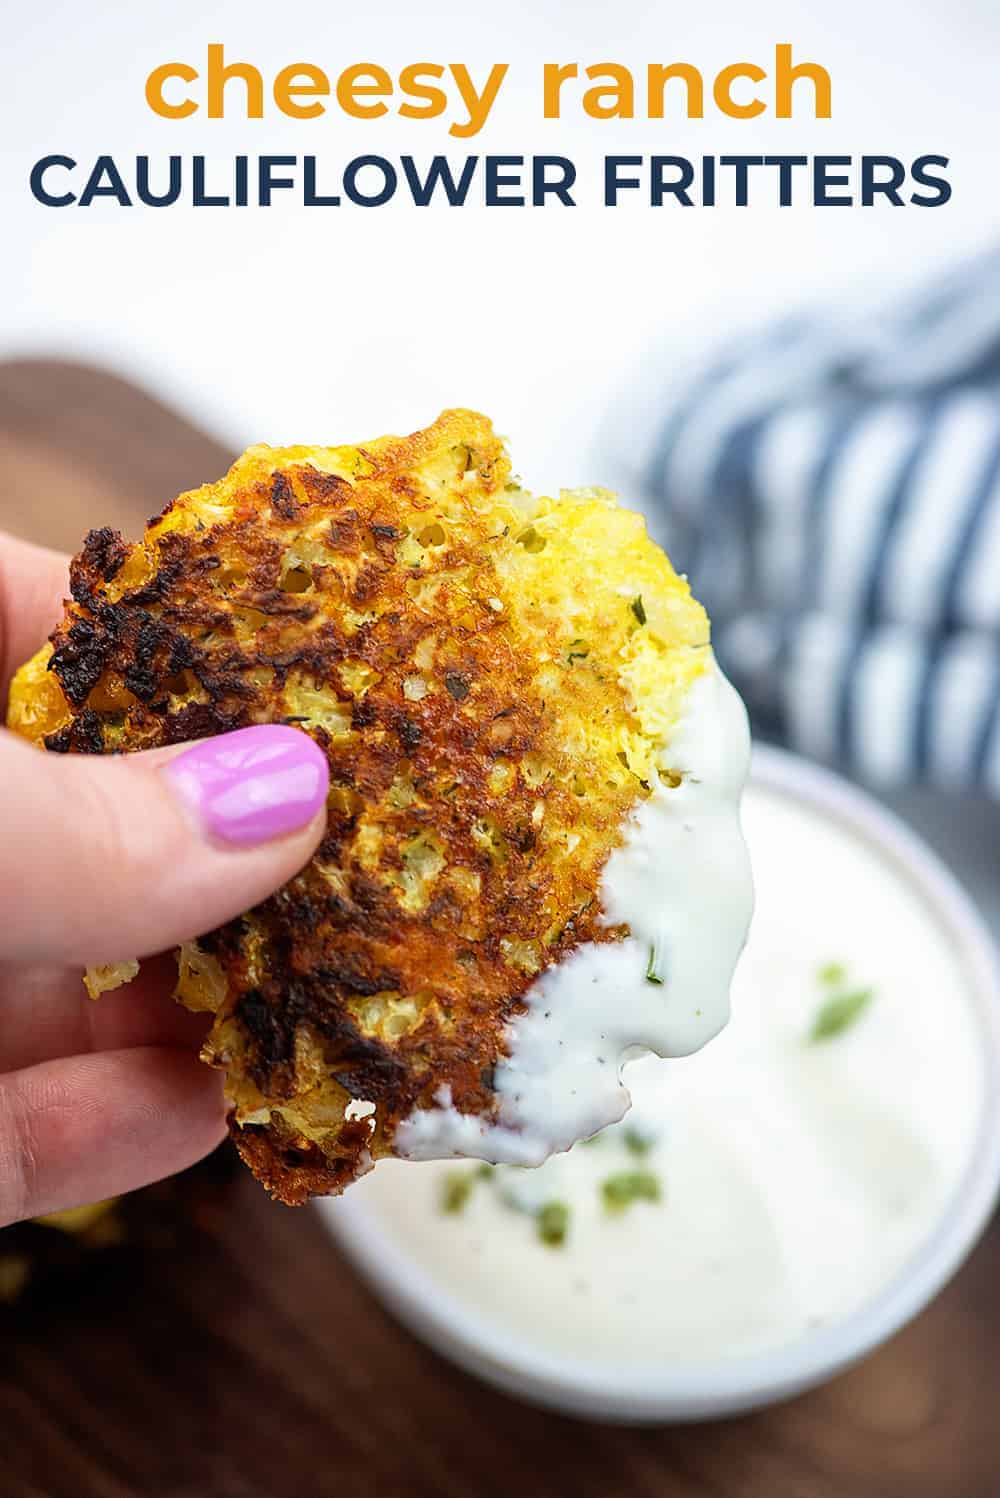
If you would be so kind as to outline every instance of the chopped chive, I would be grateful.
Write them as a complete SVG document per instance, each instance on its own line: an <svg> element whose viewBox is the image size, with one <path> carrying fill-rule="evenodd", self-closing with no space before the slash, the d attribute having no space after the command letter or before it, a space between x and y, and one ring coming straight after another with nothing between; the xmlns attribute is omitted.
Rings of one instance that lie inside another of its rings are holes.
<svg viewBox="0 0 1000 1498"><path fill-rule="evenodd" d="M472 1192L476 1176L470 1171L456 1170L448 1173L444 1179L442 1187L441 1208L445 1213L456 1214L464 1209Z"/></svg>
<svg viewBox="0 0 1000 1498"><path fill-rule="evenodd" d="M656 1202L662 1197L659 1179L653 1172L642 1170L631 1170L621 1172L606 1179L601 1186L601 1195L606 1211L615 1214L623 1212L633 1203L640 1200Z"/></svg>
<svg viewBox="0 0 1000 1498"><path fill-rule="evenodd" d="M817 975L819 982L827 986L842 985L846 979L846 967L841 963L832 961L824 964L818 969Z"/></svg>
<svg viewBox="0 0 1000 1498"><path fill-rule="evenodd" d="M561 1201L551 1201L541 1206L536 1219L538 1236L542 1242L549 1246L561 1246L567 1237L569 1224L569 1206Z"/></svg>
<svg viewBox="0 0 1000 1498"><path fill-rule="evenodd" d="M856 1022L869 1005L874 995L872 987L852 991L835 993L822 1004L816 1015L809 1036L810 1041L817 1042L831 1038L841 1033Z"/></svg>
<svg viewBox="0 0 1000 1498"><path fill-rule="evenodd" d="M494 1171L494 1166L486 1162L482 1162L476 1167L475 1175L477 1179L488 1180L492 1178Z"/></svg>
<svg viewBox="0 0 1000 1498"><path fill-rule="evenodd" d="M665 982L663 971L662 951L659 940L650 946L648 963L645 976L647 981L654 984L661 985Z"/></svg>
<svg viewBox="0 0 1000 1498"><path fill-rule="evenodd" d="M624 1133L624 1144L629 1153L637 1157L641 1157L647 1154L654 1144L653 1139L640 1133L635 1127L628 1127Z"/></svg>
<svg viewBox="0 0 1000 1498"><path fill-rule="evenodd" d="M631 610L639 625L646 625L647 619L641 595L637 595L631 602Z"/></svg>

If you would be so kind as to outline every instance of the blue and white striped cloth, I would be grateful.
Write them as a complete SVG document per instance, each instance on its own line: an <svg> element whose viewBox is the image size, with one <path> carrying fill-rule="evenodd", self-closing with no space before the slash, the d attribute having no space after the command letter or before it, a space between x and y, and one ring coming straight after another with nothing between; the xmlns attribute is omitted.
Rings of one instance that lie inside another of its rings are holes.
<svg viewBox="0 0 1000 1498"><path fill-rule="evenodd" d="M694 380L671 413L651 470L652 508L664 514L663 531L676 564L688 573L713 617L716 653L742 691L760 732L882 784L918 780L983 788L1000 797L1000 258L1000 251L977 261L893 312L855 317L798 316L732 348Z"/></svg>

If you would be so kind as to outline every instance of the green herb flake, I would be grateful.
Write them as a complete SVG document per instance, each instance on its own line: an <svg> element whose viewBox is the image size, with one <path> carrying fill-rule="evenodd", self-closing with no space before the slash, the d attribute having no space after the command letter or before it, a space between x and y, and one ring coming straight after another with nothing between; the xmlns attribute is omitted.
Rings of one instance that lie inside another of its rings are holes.
<svg viewBox="0 0 1000 1498"><path fill-rule="evenodd" d="M845 967L842 963L831 961L822 965L817 972L818 981L825 986L841 986L846 982L847 972Z"/></svg>
<svg viewBox="0 0 1000 1498"><path fill-rule="evenodd" d="M601 1185L601 1195L606 1212L620 1214L636 1201L658 1202L661 1198L660 1179L651 1171L635 1169L621 1172L607 1178Z"/></svg>
<svg viewBox="0 0 1000 1498"><path fill-rule="evenodd" d="M539 1209L536 1220L537 1232L541 1241L548 1246L554 1247L563 1246L568 1233L570 1210L567 1204L555 1200L546 1203Z"/></svg>
<svg viewBox="0 0 1000 1498"><path fill-rule="evenodd" d="M631 610L639 625L642 626L647 623L647 618L641 595L637 595L631 602Z"/></svg>
<svg viewBox="0 0 1000 1498"><path fill-rule="evenodd" d="M627 1151L635 1157L642 1157L648 1154L654 1143L653 1139L640 1133L635 1127L629 1127L624 1131L623 1140Z"/></svg>
<svg viewBox="0 0 1000 1498"><path fill-rule="evenodd" d="M664 982L662 955L659 943L654 943L649 950L649 957L645 977L648 982L661 986Z"/></svg>
<svg viewBox="0 0 1000 1498"><path fill-rule="evenodd" d="M495 1166L486 1162L482 1162L476 1167L475 1174L475 1179L485 1180L489 1180L493 1177Z"/></svg>
<svg viewBox="0 0 1000 1498"><path fill-rule="evenodd" d="M446 1175L442 1184L441 1209L445 1213L456 1214L464 1210L473 1189L476 1177L474 1173L463 1170L454 1170Z"/></svg>
<svg viewBox="0 0 1000 1498"><path fill-rule="evenodd" d="M822 1004L815 1017L809 1036L810 1041L817 1042L832 1038L842 1033L859 1019L873 999L874 991L871 987L835 993Z"/></svg>

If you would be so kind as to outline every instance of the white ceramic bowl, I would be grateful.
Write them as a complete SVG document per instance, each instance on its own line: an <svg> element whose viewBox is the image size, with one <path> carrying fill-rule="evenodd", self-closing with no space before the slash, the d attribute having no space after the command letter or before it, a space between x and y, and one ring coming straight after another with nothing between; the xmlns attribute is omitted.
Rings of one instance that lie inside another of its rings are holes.
<svg viewBox="0 0 1000 1498"><path fill-rule="evenodd" d="M606 1420L661 1423L708 1418L745 1411L795 1394L827 1379L866 1354L917 1314L956 1271L985 1227L1000 1188L1000 981L993 944L970 900L936 855L897 818L840 778L781 751L755 748L752 776L757 783L799 799L852 829L899 865L940 916L962 959L980 1031L987 1076L984 1110L967 1167L934 1234L878 1295L844 1321L818 1330L781 1349L698 1367L594 1367L554 1355L509 1334L486 1314L479 1315L453 1298L408 1255L405 1242L388 1237L357 1194L318 1203L323 1219L350 1260L384 1302L410 1330L465 1369L512 1394L575 1415Z"/></svg>

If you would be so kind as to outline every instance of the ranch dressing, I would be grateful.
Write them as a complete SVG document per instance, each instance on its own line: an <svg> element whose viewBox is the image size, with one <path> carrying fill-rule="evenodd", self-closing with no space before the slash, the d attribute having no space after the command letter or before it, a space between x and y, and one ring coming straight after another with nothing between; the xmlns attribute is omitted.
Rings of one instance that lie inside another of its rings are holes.
<svg viewBox="0 0 1000 1498"><path fill-rule="evenodd" d="M629 820L622 845L611 852L603 872L600 895L607 923L629 925L631 935L623 942L584 945L541 975L525 995L526 1011L509 1025L505 1038L507 1057L495 1068L500 1117L494 1126L455 1110L447 1086L438 1091L435 1108L415 1111L396 1132L397 1151L415 1160L459 1155L532 1166L623 1117L631 1101L619 1073L624 1055L638 1046L661 1056L684 1056L701 1047L725 1025L729 1015L729 985L746 933L753 901L749 864L739 822L739 802L749 759L749 737L744 705L713 662L691 688L683 717L669 745L670 763L682 777L680 785L658 784Z"/></svg>
<svg viewBox="0 0 1000 1498"><path fill-rule="evenodd" d="M862 1307L929 1238L970 1155L984 1096L984 1066L958 955L921 894L897 864L857 833L790 795L751 785L744 799L744 824L754 863L758 911L733 987L734 1018L702 1053L667 1063L646 1057L625 1067L633 1108L623 1122L533 1171L501 1166L481 1179L476 1165L385 1163L352 1190L352 1206L395 1241L445 1293L533 1345L589 1363L702 1365L785 1345ZM870 999L838 1033L809 1038L832 986L819 970L842 968L841 988L872 990ZM656 1181L660 1200L637 1199L610 1214L603 1193L607 1181L637 1171ZM554 1247L541 1240L539 1211L554 1202L565 1208L565 1238ZM449 1188L462 1171L473 1178L459 1210L442 1210Z"/></svg>

